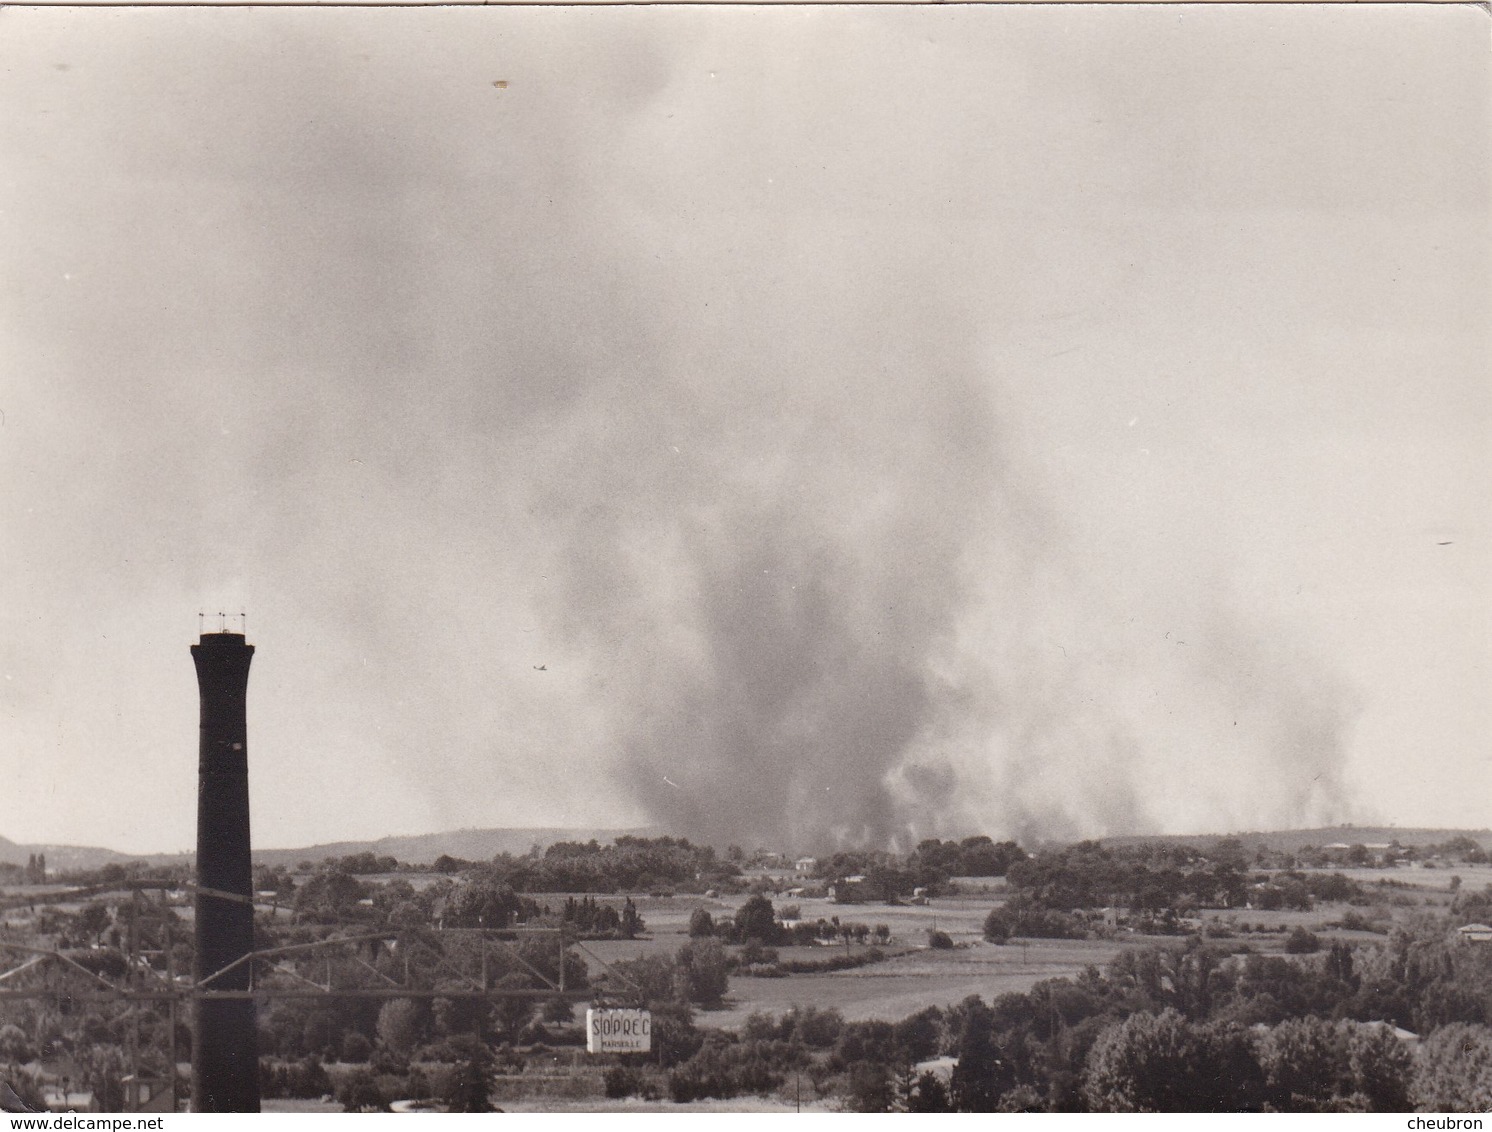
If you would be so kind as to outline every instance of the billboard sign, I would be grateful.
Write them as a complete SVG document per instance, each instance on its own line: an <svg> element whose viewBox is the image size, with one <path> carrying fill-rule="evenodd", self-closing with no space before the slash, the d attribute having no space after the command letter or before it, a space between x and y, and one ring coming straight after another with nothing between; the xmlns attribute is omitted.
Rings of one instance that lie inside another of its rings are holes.
<svg viewBox="0 0 1492 1132"><path fill-rule="evenodd" d="M587 1048L588 1053L626 1053L649 1052L651 1048L651 1012L642 1009L588 1008L586 1014Z"/></svg>

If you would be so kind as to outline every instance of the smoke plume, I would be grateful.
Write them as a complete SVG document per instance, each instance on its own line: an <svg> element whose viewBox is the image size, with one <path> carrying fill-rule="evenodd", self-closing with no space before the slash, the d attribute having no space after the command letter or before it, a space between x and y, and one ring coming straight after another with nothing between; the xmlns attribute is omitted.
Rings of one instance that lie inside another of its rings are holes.
<svg viewBox="0 0 1492 1132"><path fill-rule="evenodd" d="M1485 180L1443 123L1485 119L1481 54L1442 68L1452 14L1402 13L1404 34L1282 10L1282 31L1227 7L1181 20L1149 9L770 7L489 8L112 11L83 35L76 12L8 9L4 101L7 354L21 379L3 404L8 583L0 705L15 750L14 797L57 798L72 832L45 832L47 806L0 800L7 837L134 839L143 810L174 814L173 841L188 844L195 699L185 648L198 609L250 610L256 835L266 846L465 826L654 825L704 842L818 850L982 833L1030 838L1311 824L1353 817L1366 758L1388 767L1408 734L1454 751L1437 783L1465 781L1486 718L1467 707L1487 644L1463 609L1485 609L1484 558L1461 555L1482 469L1483 316ZM1402 375L1435 370L1460 399L1428 398ZM1449 813L1452 791L1428 783L1420 813ZM1389 608L1405 651L1375 626Z"/></svg>

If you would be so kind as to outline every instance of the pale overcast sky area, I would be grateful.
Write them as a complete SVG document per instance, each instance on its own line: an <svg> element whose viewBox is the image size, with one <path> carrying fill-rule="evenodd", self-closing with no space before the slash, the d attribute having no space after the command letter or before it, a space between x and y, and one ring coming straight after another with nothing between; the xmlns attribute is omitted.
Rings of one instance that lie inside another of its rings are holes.
<svg viewBox="0 0 1492 1132"><path fill-rule="evenodd" d="M1489 236L1489 15L1475 6L1025 6L261 9L4 8L0 31L0 837L153 852L194 841L198 701L191 656L199 615L248 613L250 774L256 845L270 847L480 826L650 826L723 847L907 846L926 835L1040 838L1281 829L1352 821L1477 828L1492 825Z"/></svg>

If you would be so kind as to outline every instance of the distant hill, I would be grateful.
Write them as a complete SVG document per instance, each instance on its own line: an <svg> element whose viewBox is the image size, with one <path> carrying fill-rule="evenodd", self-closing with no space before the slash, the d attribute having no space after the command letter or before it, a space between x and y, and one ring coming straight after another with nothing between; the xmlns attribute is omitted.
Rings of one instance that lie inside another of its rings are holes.
<svg viewBox="0 0 1492 1132"><path fill-rule="evenodd" d="M1149 843L1186 844L1202 849L1225 839L1238 840L1247 850L1262 847L1285 852L1294 852L1306 846L1321 847L1332 844L1385 844L1395 841L1407 848L1443 843L1457 837L1468 837L1486 849L1492 849L1492 829L1471 830L1346 825L1313 829L1223 834L1128 836L1101 838L1102 845L1115 847Z"/></svg>
<svg viewBox="0 0 1492 1132"><path fill-rule="evenodd" d="M338 857L366 852L393 857L402 862L423 865L432 863L442 855L476 861L488 860L501 853L524 854L537 845L541 850L556 842L596 840L605 843L623 835L656 836L658 831L648 827L613 829L543 827L539 828L512 828L468 829L421 835L387 837L372 841L326 843L298 849L256 849L252 855L256 863L293 865L305 860L318 862L327 857Z"/></svg>
<svg viewBox="0 0 1492 1132"><path fill-rule="evenodd" d="M389 837L374 840L327 843L301 848L254 850L255 863L294 865L307 859L318 863L324 858L345 856L369 851L380 856L389 855L404 863L425 865L444 855L472 860L488 860L502 852L525 854L536 844L542 849L558 841L586 841L594 839L604 843L622 835L656 836L658 831L651 828L613 829L544 827L526 828L469 829L422 835ZM32 853L44 853L49 872L95 869L111 863L144 862L150 864L172 864L190 861L192 854L127 854L97 847L15 843L0 836L0 863L24 865Z"/></svg>
<svg viewBox="0 0 1492 1132"><path fill-rule="evenodd" d="M558 841L612 841L620 835L660 836L668 831L655 827L610 829L577 827L467 829L420 835L386 837L375 840L326 843L300 848L256 849L252 855L257 864L292 866L301 862L370 852L411 864L427 865L444 855L476 861L489 860L500 853L522 855L537 845L541 850ZM1292 853L1303 847L1335 844L1385 844L1395 840L1407 847L1441 843L1463 835L1492 851L1492 829L1470 830L1367 826L1339 826L1313 829L1221 834L1118 836L1100 839L1102 844L1113 847L1157 842L1207 847L1223 839L1235 839L1251 850L1261 846ZM100 847L16 843L0 836L0 863L24 865L31 854L44 853L49 871L92 870L110 863L146 862L153 865L189 862L192 854L127 854Z"/></svg>
<svg viewBox="0 0 1492 1132"><path fill-rule="evenodd" d="M81 869L95 869L112 862L123 862L138 859L129 855L98 847L75 846L46 844L18 844L0 836L0 863L25 865L32 854L44 853L49 871L57 871Z"/></svg>

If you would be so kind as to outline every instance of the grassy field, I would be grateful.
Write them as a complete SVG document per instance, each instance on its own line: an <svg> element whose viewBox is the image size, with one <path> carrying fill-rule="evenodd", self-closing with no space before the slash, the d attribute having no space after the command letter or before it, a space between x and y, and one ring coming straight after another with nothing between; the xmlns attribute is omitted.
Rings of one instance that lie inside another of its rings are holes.
<svg viewBox="0 0 1492 1132"><path fill-rule="evenodd" d="M1034 940L997 946L982 940L983 919L1006 895L994 885L989 891L941 897L926 905L839 905L822 898L774 899L777 908L796 903L802 920L830 919L887 926L891 932L888 960L849 970L773 978L733 977L725 1008L699 1012L699 1025L736 1029L752 1012L782 1013L795 1005L832 1007L851 1020L897 1020L929 1005L947 1006L975 993L987 1001L1003 993L1026 990L1043 979L1077 976L1086 966L1105 967L1124 948L1181 945L1181 936L1149 937L1121 931L1113 939L1076 941ZM1283 954L1289 930L1301 926L1320 936L1324 946L1339 940L1361 945L1380 942L1392 922L1425 912L1444 913L1453 898L1451 876L1461 876L1460 891L1477 891L1492 882L1492 868L1471 866L1454 869L1337 869L1366 888L1368 904L1320 903L1311 911L1244 909L1205 911L1197 924L1219 945L1246 946L1262 954ZM717 921L731 917L746 897L637 898L650 937L639 941L592 941L585 946L598 960L611 963L650 953L672 954L686 941L689 915L703 906ZM779 948L782 958L811 959L832 954L830 947ZM958 946L953 950L930 950L926 945L930 928L946 932ZM1349 930L1336 926L1351 913L1377 925L1381 931ZM593 972L600 974L601 962L592 962Z"/></svg>
<svg viewBox="0 0 1492 1132"><path fill-rule="evenodd" d="M752 1012L782 1013L796 1005L836 1008L849 1020L897 1020L929 1005L951 1005L974 993L988 998L1009 991L1026 989L1042 979L1075 975L1088 965L1105 966L1127 941L1037 941L1000 947L982 942L982 925L996 898L959 896L939 899L926 906L838 905L824 899L777 900L776 905L798 904L803 921L837 917L842 921L887 926L891 932L888 960L849 970L774 978L733 977L724 1009L698 1012L699 1025L735 1029ZM613 963L652 953L672 954L687 941L688 919L694 908L705 907L717 920L730 918L746 897L711 898L679 897L638 900L650 939L586 942L586 950L598 960ZM841 945L778 948L781 958L801 960L826 959L847 949ZM954 950L933 950L926 947L929 929L946 932L957 946ZM868 949L857 944L848 949L853 955ZM601 974L601 962L592 962L593 974Z"/></svg>
<svg viewBox="0 0 1492 1132"><path fill-rule="evenodd" d="M897 1021L928 1006L950 1006L973 994L988 1001L1004 993L1022 991L1045 979L1077 975L1087 965L1105 966L1126 944L1106 941L1066 941L1044 940L998 946L981 942L950 951L923 948L865 967L831 973L796 975L785 978L732 978L725 1009L699 1012L696 1023L709 1027L735 1029L753 1012L781 1014L795 1005L837 1009L850 1021L873 1020Z"/></svg>

